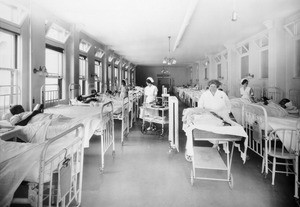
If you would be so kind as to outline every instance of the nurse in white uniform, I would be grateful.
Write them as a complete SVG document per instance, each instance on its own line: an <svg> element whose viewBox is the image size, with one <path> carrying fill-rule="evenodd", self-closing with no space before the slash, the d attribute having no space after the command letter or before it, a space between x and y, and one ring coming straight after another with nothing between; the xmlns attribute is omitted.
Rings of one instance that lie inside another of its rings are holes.
<svg viewBox="0 0 300 207"><path fill-rule="evenodd" d="M153 78L152 77L148 77L146 80L146 83L147 85L144 90L144 94L145 102L146 104L150 104L155 103L156 99L156 98L158 91L157 87L153 84L154 82ZM145 114L145 115L152 116L158 116L158 111L156 110L150 109L146 109ZM154 130L155 128L153 124L151 122L150 125L147 129L148 130Z"/></svg>
<svg viewBox="0 0 300 207"><path fill-rule="evenodd" d="M229 114L231 110L231 104L228 97L225 92L222 91L218 89L221 84L218 80L210 80L208 83L209 90L208 88L200 97L198 107L211 111L222 117L225 120L230 119ZM212 142L214 148L218 147L219 141L211 141L211 144ZM224 149L226 149L225 146Z"/></svg>
<svg viewBox="0 0 300 207"><path fill-rule="evenodd" d="M214 112L222 117L226 118L230 116L229 115L231 109L231 105L228 97L224 91L218 90L218 89L221 84L218 80L209 80L208 85L209 89L204 92L201 96L199 100L199 104L198 107L206 109L210 111Z"/></svg>
<svg viewBox="0 0 300 207"><path fill-rule="evenodd" d="M251 102L255 102L254 99L254 93L252 88L248 86L249 82L246 78L245 78L241 80L242 87L240 89L241 98L243 98L249 100Z"/></svg>

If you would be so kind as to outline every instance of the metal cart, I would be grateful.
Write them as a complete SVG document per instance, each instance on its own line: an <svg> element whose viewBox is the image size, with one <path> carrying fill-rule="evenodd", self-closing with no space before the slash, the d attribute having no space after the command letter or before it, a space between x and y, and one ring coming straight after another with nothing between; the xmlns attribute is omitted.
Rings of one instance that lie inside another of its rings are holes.
<svg viewBox="0 0 300 207"><path fill-rule="evenodd" d="M162 105L151 104L147 103L143 103L143 107L141 119L142 117L143 121L141 131L144 135L145 134L150 131L152 131L161 135L159 136L164 136L164 125L168 124L169 123L168 116L168 112L169 108L165 101L164 103L163 101ZM156 124L160 124L161 126L161 130L157 130L156 126L154 126L149 129L146 128L146 122ZM145 113L147 112L147 109L157 112L156 115L149 114ZM158 98L156 99L160 99L162 98Z"/></svg>
<svg viewBox="0 0 300 207"><path fill-rule="evenodd" d="M227 152L226 155L226 163L222 158L217 148L207 147L199 147L193 146L194 156L192 156L191 184L193 185L195 179L222 181L228 182L231 189L233 188L233 178L231 172L231 167L234 148L234 143L237 141L241 141L242 137L238 136L230 135L217 134L210 132L198 129L194 129L192 133L193 133L193 142L198 141L222 141L222 143L226 143L226 149L223 149ZM224 171L228 172L225 178L221 178L209 176L196 176L196 169ZM232 142L231 153L229 150L229 143Z"/></svg>

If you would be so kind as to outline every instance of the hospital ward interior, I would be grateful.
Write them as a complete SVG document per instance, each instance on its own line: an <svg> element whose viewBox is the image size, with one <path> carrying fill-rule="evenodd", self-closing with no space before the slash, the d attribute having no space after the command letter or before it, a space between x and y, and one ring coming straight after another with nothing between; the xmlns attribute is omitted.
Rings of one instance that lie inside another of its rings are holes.
<svg viewBox="0 0 300 207"><path fill-rule="evenodd" d="M60 0L0 0L0 207L66 207L70 206L95 207L101 206L156 207L210 206L215 207L299 207L300 87L300 0Z"/></svg>

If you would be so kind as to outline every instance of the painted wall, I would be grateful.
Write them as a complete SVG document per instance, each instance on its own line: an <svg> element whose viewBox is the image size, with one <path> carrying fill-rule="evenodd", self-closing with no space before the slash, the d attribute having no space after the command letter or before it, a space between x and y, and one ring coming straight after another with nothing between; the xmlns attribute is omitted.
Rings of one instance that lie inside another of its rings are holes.
<svg viewBox="0 0 300 207"><path fill-rule="evenodd" d="M145 87L146 85L145 80L146 82L147 77L152 77L154 80L156 84L157 82L157 74L161 74L162 67L160 66L137 66L136 69L136 85L139 86ZM177 86L186 85L189 83L190 73L187 68L182 67L178 66L170 66L172 67L168 67L168 69L170 73L170 77L172 78L173 82L173 86Z"/></svg>

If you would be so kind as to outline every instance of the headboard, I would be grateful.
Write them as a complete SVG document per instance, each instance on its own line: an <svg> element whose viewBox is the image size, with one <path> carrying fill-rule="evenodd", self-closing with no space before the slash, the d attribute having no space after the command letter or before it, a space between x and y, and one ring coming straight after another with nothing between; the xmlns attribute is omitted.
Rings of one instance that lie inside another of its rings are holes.
<svg viewBox="0 0 300 207"><path fill-rule="evenodd" d="M40 90L40 101L43 105L44 103L44 108L48 108L59 104L59 102L62 96L61 91L59 85L55 84L46 84L42 86Z"/></svg>
<svg viewBox="0 0 300 207"><path fill-rule="evenodd" d="M263 91L262 87L255 85L251 86L251 87L253 90L254 95L254 99L257 100L261 99L262 95L263 95Z"/></svg>
<svg viewBox="0 0 300 207"><path fill-rule="evenodd" d="M264 89L263 94L263 95L271 100L272 100L276 103L278 103L282 100L283 96L283 93L281 89L277 87L268 87Z"/></svg>
<svg viewBox="0 0 300 207"><path fill-rule="evenodd" d="M80 84L77 84L73 83L69 85L69 100L73 99L78 96L81 95L81 88Z"/></svg>
<svg viewBox="0 0 300 207"><path fill-rule="evenodd" d="M291 102L292 100L293 105L297 107L299 110L300 108L300 89L290 89L289 92L289 97L288 97Z"/></svg>
<svg viewBox="0 0 300 207"><path fill-rule="evenodd" d="M0 118L1 120L2 115L7 112L7 111L12 105L21 104L21 90L19 86L15 85L0 85Z"/></svg>

